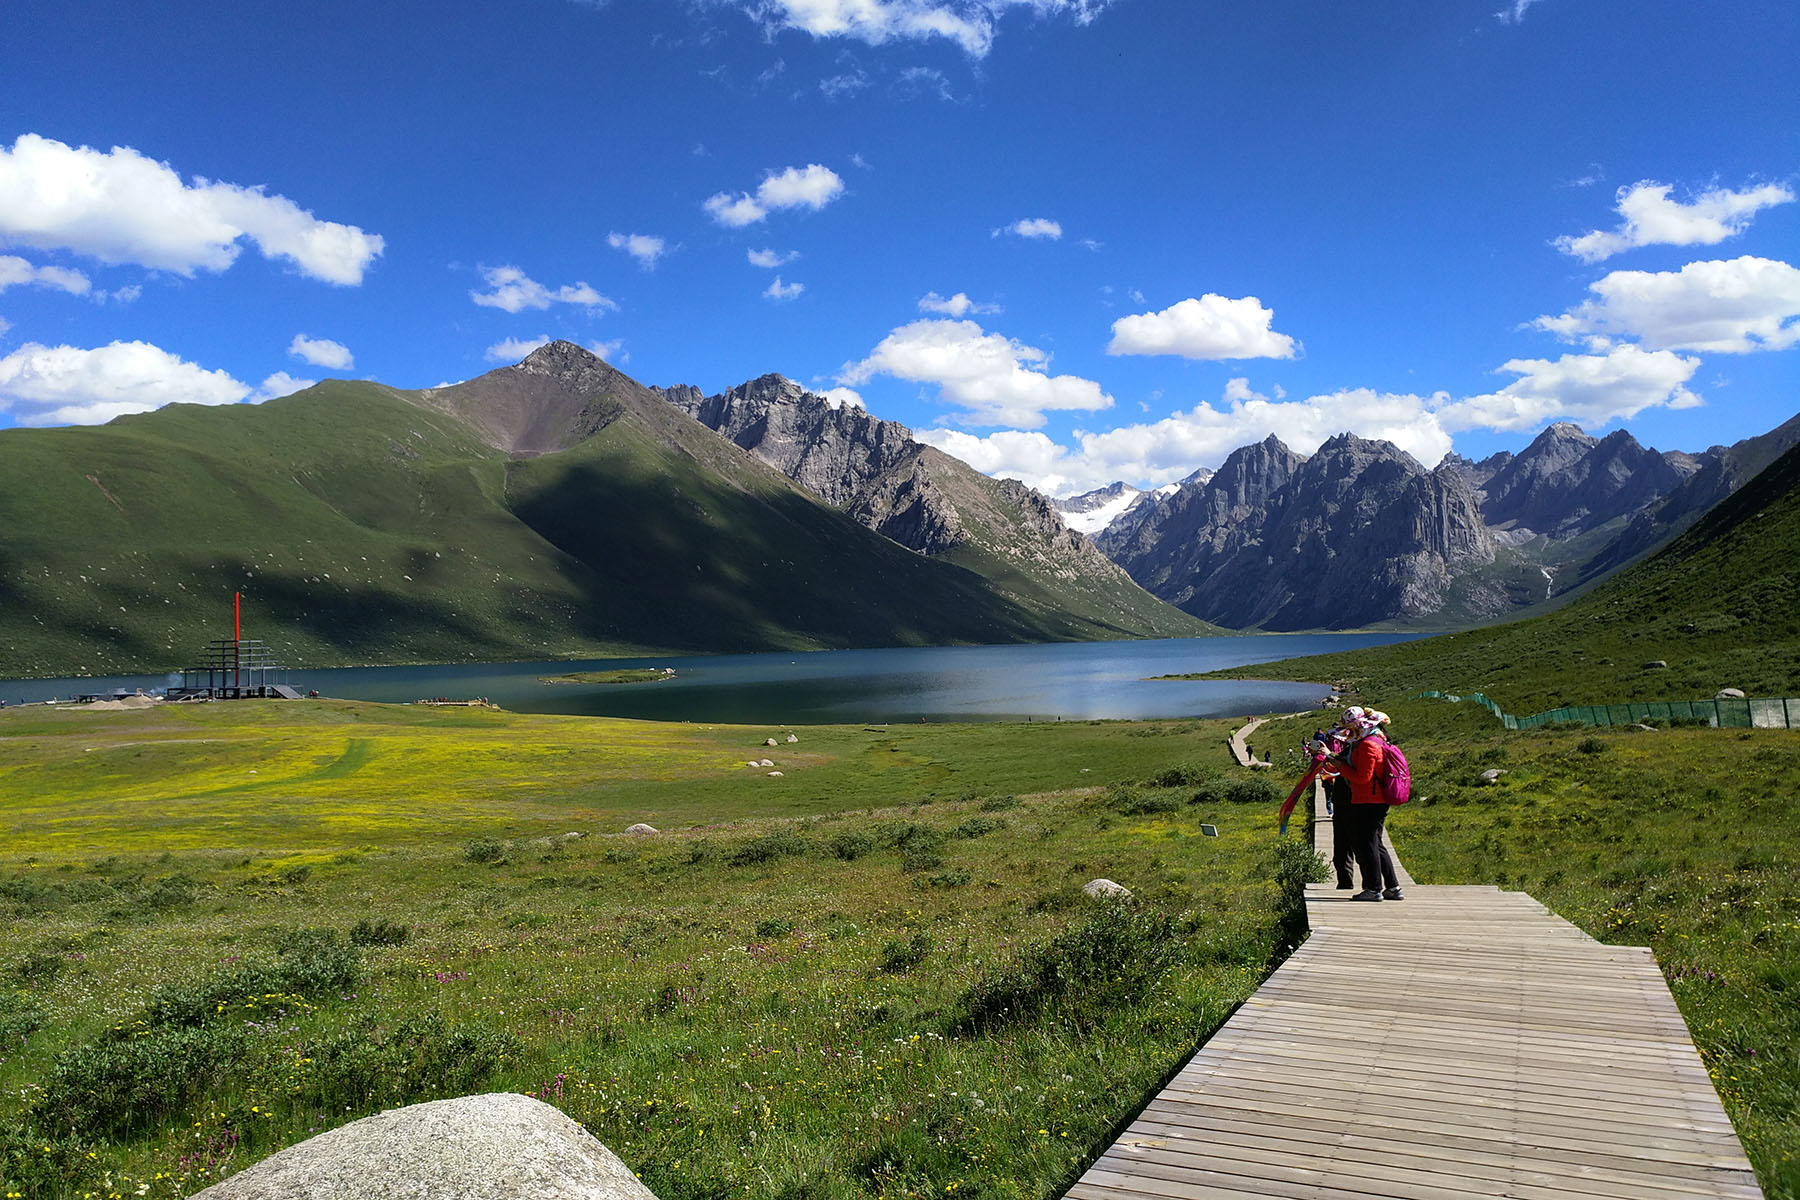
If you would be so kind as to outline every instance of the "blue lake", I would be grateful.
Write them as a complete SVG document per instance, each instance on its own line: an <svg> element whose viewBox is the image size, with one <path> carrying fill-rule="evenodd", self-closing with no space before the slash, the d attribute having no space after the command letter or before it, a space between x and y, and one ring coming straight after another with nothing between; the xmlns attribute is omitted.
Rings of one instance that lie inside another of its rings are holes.
<svg viewBox="0 0 1800 1200"><path fill-rule="evenodd" d="M1094 643L883 649L523 663L293 670L288 683L330 697L402 703L430 697L485 698L512 711L730 723L787 724L1215 717L1312 708L1326 694L1322 684L1263 681L1157 681L1151 676L1199 672L1402 641L1421 635L1381 634L1299 634ZM161 688L180 679L156 676L0 681L0 698L9 704L109 691ZM638 666L675 669L667 681L621 685L549 684L541 678L573 672Z"/></svg>

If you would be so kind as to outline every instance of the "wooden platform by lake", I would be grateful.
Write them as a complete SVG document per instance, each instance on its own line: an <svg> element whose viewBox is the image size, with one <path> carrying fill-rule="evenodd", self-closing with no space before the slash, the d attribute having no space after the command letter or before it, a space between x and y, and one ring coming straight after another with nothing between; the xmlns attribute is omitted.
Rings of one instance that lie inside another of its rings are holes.
<svg viewBox="0 0 1800 1200"><path fill-rule="evenodd" d="M1404 902L1356 903L1329 883L1308 887L1309 939L1207 1043L1066 1195L1073 1200L1288 1198L1292 1200L1451 1200L1489 1196L1527 1200L1679 1200L1690 1197L1761 1197L1754 1176L1649 949L1602 945L1525 894L1491 887L1408 886Z"/></svg>

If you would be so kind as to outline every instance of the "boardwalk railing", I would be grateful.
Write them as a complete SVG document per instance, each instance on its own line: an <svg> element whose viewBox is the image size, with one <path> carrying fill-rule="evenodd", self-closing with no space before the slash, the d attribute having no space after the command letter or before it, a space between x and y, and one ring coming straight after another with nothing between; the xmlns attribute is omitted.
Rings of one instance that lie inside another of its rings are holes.
<svg viewBox="0 0 1800 1200"><path fill-rule="evenodd" d="M1598 726L1630 725L1652 720L1703 720L1715 728L1800 728L1800 698L1725 698L1696 701L1640 702L1622 704L1561 707L1519 718L1503 711L1495 701L1480 692L1458 695L1434 690L1416 693L1414 698L1438 698L1453 702L1474 702L1490 710L1510 730L1528 730L1551 724L1565 723Z"/></svg>

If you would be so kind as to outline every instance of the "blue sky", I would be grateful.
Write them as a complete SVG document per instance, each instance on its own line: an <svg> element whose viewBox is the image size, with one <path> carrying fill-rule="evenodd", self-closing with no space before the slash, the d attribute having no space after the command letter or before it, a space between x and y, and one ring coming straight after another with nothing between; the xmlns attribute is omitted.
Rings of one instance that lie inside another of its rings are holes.
<svg viewBox="0 0 1800 1200"><path fill-rule="evenodd" d="M0 55L0 426L91 422L173 401L252 402L331 376L422 388L477 375L554 336L592 347L641 382L718 390L772 371L909 426L982 468L1062 493L1120 478L1141 486L1171 481L1273 431L1303 453L1340 430L1393 440L1424 461L1519 448L1553 419L1689 451L1763 432L1800 410L1800 7L1789 1L1424 0L1368 5L1140 0L654 0L180 5L8 0Z"/></svg>

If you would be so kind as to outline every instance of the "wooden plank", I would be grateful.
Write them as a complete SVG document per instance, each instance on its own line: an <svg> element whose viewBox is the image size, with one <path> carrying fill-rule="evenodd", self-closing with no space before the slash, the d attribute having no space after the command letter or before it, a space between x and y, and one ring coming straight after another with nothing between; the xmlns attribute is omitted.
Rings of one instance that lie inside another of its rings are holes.
<svg viewBox="0 0 1800 1200"><path fill-rule="evenodd" d="M1491 887L1410 886L1403 903L1349 904L1343 891L1312 885L1305 900L1313 934L1190 1060L1067 1194L1074 1200L1434 1200L1685 1200L1688 1196L1756 1200L1762 1193L1652 955L1645 948L1602 945L1528 896ZM1315 835L1329 839L1329 823L1314 823Z"/></svg>

